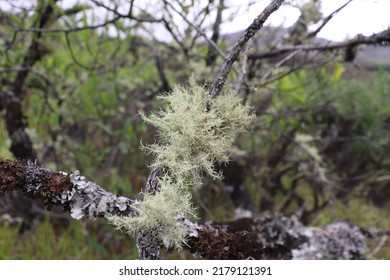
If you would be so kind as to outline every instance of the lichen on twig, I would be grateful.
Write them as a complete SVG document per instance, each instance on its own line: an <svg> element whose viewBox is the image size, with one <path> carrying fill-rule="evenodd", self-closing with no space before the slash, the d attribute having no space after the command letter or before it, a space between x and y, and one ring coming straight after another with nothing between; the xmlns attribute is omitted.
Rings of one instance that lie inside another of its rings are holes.
<svg viewBox="0 0 390 280"><path fill-rule="evenodd" d="M211 96L206 88L196 83L194 76L191 76L188 88L176 86L172 92L160 98L166 105L163 111L147 116L143 115L144 120L158 129L159 142L151 145L142 147L146 152L154 155L155 159L151 166L153 170L162 169L166 170L162 176L157 178L159 185L159 192L144 193L144 199L131 206L138 215L131 217L110 217L109 221L119 228L124 229L131 234L141 231L150 230L167 247L173 246L179 249L185 242L188 230L184 223L179 222L184 218L190 218L194 216L189 189L194 183L200 181L202 173L219 180L222 176L216 168L216 163L226 163L229 159L230 152L237 135L247 130L254 117L247 106L242 105L241 100L230 92L226 92L215 98Z"/></svg>

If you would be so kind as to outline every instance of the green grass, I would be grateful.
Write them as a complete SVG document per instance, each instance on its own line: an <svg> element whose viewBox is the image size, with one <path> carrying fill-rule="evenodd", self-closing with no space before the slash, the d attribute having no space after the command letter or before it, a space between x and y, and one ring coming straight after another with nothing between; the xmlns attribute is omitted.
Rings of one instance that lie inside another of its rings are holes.
<svg viewBox="0 0 390 280"><path fill-rule="evenodd" d="M0 259L45 260L81 260L104 259L136 259L137 255L134 240L126 235L114 230L103 221L88 222L78 221L71 221L68 226L54 226L50 218L39 222L31 229L21 234L20 235L18 226L11 226L7 224L0 225Z"/></svg>

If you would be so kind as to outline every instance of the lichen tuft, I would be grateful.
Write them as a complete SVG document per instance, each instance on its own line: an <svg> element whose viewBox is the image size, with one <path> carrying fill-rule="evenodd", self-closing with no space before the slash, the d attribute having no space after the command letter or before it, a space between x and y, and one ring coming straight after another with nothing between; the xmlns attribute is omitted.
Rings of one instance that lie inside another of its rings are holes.
<svg viewBox="0 0 390 280"><path fill-rule="evenodd" d="M233 142L238 134L244 132L249 126L254 117L249 111L249 107L241 105L241 99L228 92L213 99L205 87L196 84L194 77L190 77L188 88L176 86L172 93L160 98L167 103L166 109L147 117L143 115L144 120L156 127L159 135L159 142L143 148L146 152L155 155L156 159L152 164L152 168L167 167L177 176L193 176L202 171L215 179L220 179L222 174L215 169L215 163L224 163L228 161Z"/></svg>
<svg viewBox="0 0 390 280"><path fill-rule="evenodd" d="M138 201L131 206L139 215L134 217L129 216L127 217L112 216L107 219L118 228L126 230L128 234L135 234L141 230L152 230L156 236L161 239L166 248L173 247L180 249L183 243L185 244L187 232L187 228L184 224L180 222L184 216L195 216L191 202L191 198L184 181L177 181L173 182L171 178L166 175L159 182L161 188L159 192L155 194L145 193L143 201Z"/></svg>
<svg viewBox="0 0 390 280"><path fill-rule="evenodd" d="M191 203L190 186L199 181L202 173L206 174L217 180L223 176L216 168L216 163L223 163L228 162L233 143L238 134L247 130L254 117L249 111L248 107L241 104L241 99L228 92L215 98L211 96L205 87L197 84L193 75L189 81L189 88L176 86L172 92L159 98L166 104L165 109L149 116L142 115L144 120L157 128L159 141L149 146L143 146L142 149L155 156L155 161L151 164L151 168L162 168L169 171L160 181L160 191L153 194L144 194L144 199L136 203L132 206L138 215L134 217L109 217L109 221L119 228L124 229L131 235L141 230L152 231L166 246L180 248L185 241L188 230L185 224L181 222L182 218L190 218L194 216L194 211Z"/></svg>

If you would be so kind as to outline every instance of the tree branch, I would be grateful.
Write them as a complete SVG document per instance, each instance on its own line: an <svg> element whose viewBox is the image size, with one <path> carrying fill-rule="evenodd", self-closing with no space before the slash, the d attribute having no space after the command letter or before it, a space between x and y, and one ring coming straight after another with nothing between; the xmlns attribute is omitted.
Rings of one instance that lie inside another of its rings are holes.
<svg viewBox="0 0 390 280"><path fill-rule="evenodd" d="M184 218L178 221L183 223L187 226L188 243L186 249L196 256L207 259L362 259L367 249L364 238L374 238L389 235L389 231L368 231L348 222L335 222L322 228L306 227L299 222L297 216L287 217L267 213L249 218L244 218L223 224L208 222L200 224L192 222ZM22 160L2 160L0 164L0 195L13 191L18 191L31 198L42 200L46 206L60 205L76 219L84 217L92 219L114 215L131 216L137 215L131 207L134 202L132 199L110 193L95 183L87 180L77 172L70 174L65 172L46 169L30 161ZM140 259L159 259L160 241L153 235L153 231L143 231L138 233L137 240L138 250ZM158 178L168 171L162 169L157 169L151 173L144 191L152 193L159 190Z"/></svg>
<svg viewBox="0 0 390 280"><path fill-rule="evenodd" d="M331 42L326 44L310 45L302 45L286 46L267 52L260 54L255 54L249 55L248 59L261 59L274 57L282 54L299 50L302 51L316 51L314 50L323 51L329 51L341 49L346 48L351 48L355 47L359 45L379 45L383 46L390 45L390 29L385 30L379 33L369 36L358 35L356 38L342 42Z"/></svg>
<svg viewBox="0 0 390 280"><path fill-rule="evenodd" d="M225 59L226 59L226 55L224 54L222 50L220 50L215 41L212 40L208 38L206 34L200 28L194 24L189 20L188 20L186 16L175 8L172 4L167 1L164 1L164 3L168 6L183 18L184 21L195 29L208 43L219 55Z"/></svg>
<svg viewBox="0 0 390 280"><path fill-rule="evenodd" d="M4 160L0 162L0 195L13 191L19 191L31 198L41 200L48 207L55 205L63 206L65 210L70 212L73 218L79 219L85 216L90 219L94 219L98 217L104 217L110 215L121 215L123 216L136 215L131 208L134 201L128 198L110 193L95 183L87 180L77 172L71 174L60 171L55 171L44 168L30 161L24 160Z"/></svg>
<svg viewBox="0 0 390 280"><path fill-rule="evenodd" d="M17 72L15 79L9 87L9 91L1 94L4 98L2 101L2 105L6 110L5 119L8 133L11 140L11 145L10 149L16 158L21 158L33 160L36 158L36 154L29 136L26 132L27 125L27 121L23 113L21 102L23 91L23 86L31 68L42 57L39 41L42 35L42 32L37 32L33 37L30 45L25 55L22 63L20 67L21 70ZM40 30L42 28L48 23L53 12L53 7L50 5L42 7L43 11L38 24ZM35 13L39 13L38 9Z"/></svg>
<svg viewBox="0 0 390 280"><path fill-rule="evenodd" d="M156 260L160 259L160 248L162 243L160 239L155 237L156 236L153 230L146 231L141 231L137 233L137 245L139 258L143 260ZM159 181L168 171L162 168L155 168L150 174L147 180L144 190L145 193L155 193L160 190L160 186Z"/></svg>
<svg viewBox="0 0 390 280"><path fill-rule="evenodd" d="M217 13L213 26L213 33L211 37L211 41L217 44L219 38L220 26L222 22L222 13L225 7L224 6L224 0L220 0L218 5L217 8ZM209 66L213 65L217 57L216 53L215 52L215 48L214 51L211 44L209 44L208 53L206 59L206 65Z"/></svg>
<svg viewBox="0 0 390 280"><path fill-rule="evenodd" d="M265 21L269 16L270 14L278 9L284 0L275 0L267 7L263 11L246 30L233 48L229 55L225 58L224 62L216 79L216 83L211 87L210 94L214 97L218 95L222 88L225 82L234 62L237 58L240 52L247 42L263 25ZM137 237L137 245L139 253L139 257L142 259L159 259L159 251L161 243L154 235L152 230L149 231L140 232ZM158 168L152 171L149 177L145 188L145 192L152 193L159 191L159 180L170 170ZM177 12L178 12L169 2L165 1L164 3L169 6ZM211 45L216 44L208 39L208 40ZM198 33L202 31L197 29ZM187 21L185 17L182 18Z"/></svg>
<svg viewBox="0 0 390 280"><path fill-rule="evenodd" d="M234 63L237 59L239 54L245 45L251 37L253 37L256 32L261 29L264 23L272 13L276 11L280 7L284 0L273 0L253 22L244 32L239 39L234 45L232 49L225 60L221 66L219 71L210 89L210 93L213 97L218 96L222 89L226 81L228 75Z"/></svg>
<svg viewBox="0 0 390 280"><path fill-rule="evenodd" d="M354 0L350 0L344 4L340 7L327 16L322 22L320 26L315 30L309 33L307 37L308 38L315 37L326 25L334 16L335 15L343 9L350 3Z"/></svg>

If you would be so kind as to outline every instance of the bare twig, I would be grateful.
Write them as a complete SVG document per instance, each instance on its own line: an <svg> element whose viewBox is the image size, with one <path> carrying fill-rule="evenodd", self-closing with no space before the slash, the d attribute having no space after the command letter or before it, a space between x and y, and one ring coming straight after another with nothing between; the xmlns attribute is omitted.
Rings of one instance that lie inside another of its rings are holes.
<svg viewBox="0 0 390 280"><path fill-rule="evenodd" d="M361 228L361 230L364 234L366 236L370 238L376 238L384 236L389 236L390 234L390 230L368 230Z"/></svg>
<svg viewBox="0 0 390 280"><path fill-rule="evenodd" d="M159 76L161 83L160 91L165 92L169 92L171 91L171 87L165 74L164 67L160 57L158 47L154 44L147 41L145 41L137 40L136 42L137 44L144 45L148 47L152 50L155 62L155 66Z"/></svg>
<svg viewBox="0 0 390 280"><path fill-rule="evenodd" d="M216 18L213 25L213 33L211 37L211 41L217 44L219 38L220 26L222 22L222 13L224 9L224 0L220 0L217 9L217 13ZM206 62L208 66L213 65L216 59L215 49L213 50L214 47L211 45L209 45L208 54L206 60Z"/></svg>
<svg viewBox="0 0 390 280"><path fill-rule="evenodd" d="M168 6L183 18L184 21L195 29L201 36L205 38L209 45L213 47L218 53L221 56L225 59L226 59L226 55L219 48L213 40L209 39L205 32L200 29L199 27L194 24L189 20L188 20L186 16L178 10L170 3L168 1L164 1L164 3Z"/></svg>
<svg viewBox="0 0 390 280"><path fill-rule="evenodd" d="M284 64L286 62L289 60L299 52L301 51L299 50L297 50L291 53L287 56L274 65L268 72L259 79L259 81L262 81L266 79L272 75L274 71Z"/></svg>
<svg viewBox="0 0 390 280"><path fill-rule="evenodd" d="M238 76L238 80L236 85L235 94L236 95L238 95L240 91L241 87L241 86L244 82L245 77L246 73L247 64L248 58L248 46L245 46L245 48L243 52L243 59L242 64L241 71Z"/></svg>
<svg viewBox="0 0 390 280"><path fill-rule="evenodd" d="M330 42L325 44L309 45L302 45L284 46L274 50L260 54L255 54L249 55L249 59L261 59L274 57L288 52L292 52L297 50L304 51L316 51L314 50L323 51L329 51L341 49L346 48L351 48L355 47L359 45L390 45L390 29L385 30L379 33L369 36L358 35L356 38L342 42Z"/></svg>
<svg viewBox="0 0 390 280"><path fill-rule="evenodd" d="M163 19L162 18L156 19L151 17L149 18L141 18L135 17L133 12L134 4L134 0L130 2L129 12L127 14L123 14L118 11L118 7L112 8L105 4L99 1L95 0L89 0L92 2L97 6L106 9L106 10L111 12L117 16L118 17L124 18L128 18L134 20L138 22L157 23L162 22Z"/></svg>
<svg viewBox="0 0 390 280"><path fill-rule="evenodd" d="M188 55L188 48L184 45L182 41L183 41L181 37L180 39L180 34L178 31L176 26L175 25L171 26L170 22L165 18L164 17L163 23L168 32L172 35L173 40L180 46L186 56ZM172 18L172 16L169 10L167 8L166 10L167 12L170 17Z"/></svg>
<svg viewBox="0 0 390 280"><path fill-rule="evenodd" d="M270 15L278 9L285 0L273 0L253 22L244 32L239 39L234 45L232 49L223 63L210 89L210 93L213 97L218 96L222 89L226 81L227 77L229 73L232 68L233 63L237 60L239 54L248 41L263 25Z"/></svg>
<svg viewBox="0 0 390 280"><path fill-rule="evenodd" d="M326 25L334 16L335 15L343 9L350 3L354 0L350 0L343 5L334 11L330 14L324 19L323 20L320 26L315 30L311 32L307 35L307 38L315 37Z"/></svg>
<svg viewBox="0 0 390 280"><path fill-rule="evenodd" d="M374 256L376 254L382 249L386 242L388 238L388 236L384 235L386 236L382 236L377 245L368 255L368 259L372 259Z"/></svg>
<svg viewBox="0 0 390 280"><path fill-rule="evenodd" d="M13 36L11 40L7 45L6 49L10 49L13 45L16 40L18 33L37 33L41 34L46 33L68 33L77 32L85 30L92 30L107 26L107 25L115 23L117 21L122 18L121 16L117 16L112 19L102 23L94 25L90 25L81 27L67 28L69 29L59 28L48 28L50 29L42 28L18 28L20 27L14 28L14 31Z"/></svg>

